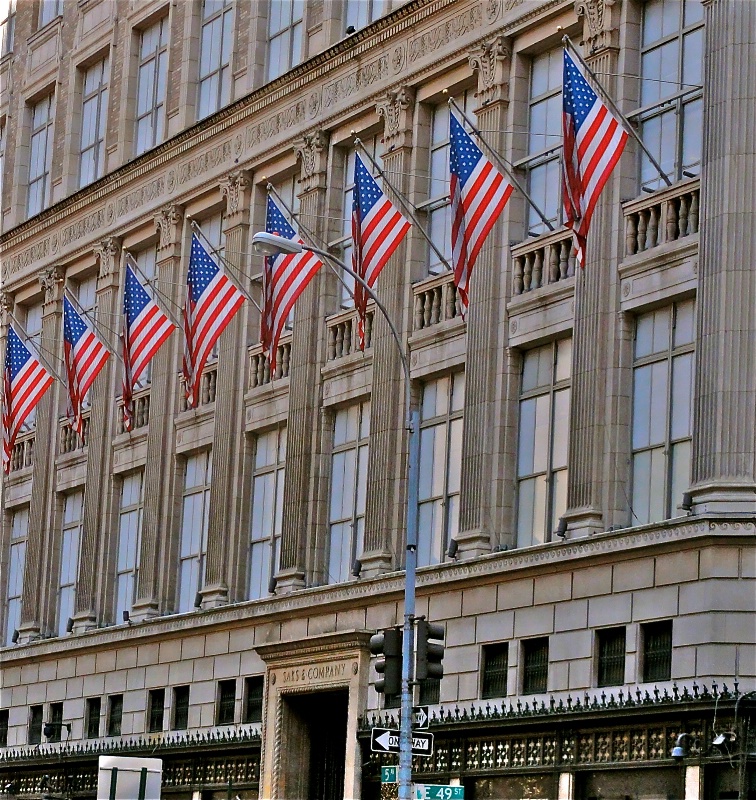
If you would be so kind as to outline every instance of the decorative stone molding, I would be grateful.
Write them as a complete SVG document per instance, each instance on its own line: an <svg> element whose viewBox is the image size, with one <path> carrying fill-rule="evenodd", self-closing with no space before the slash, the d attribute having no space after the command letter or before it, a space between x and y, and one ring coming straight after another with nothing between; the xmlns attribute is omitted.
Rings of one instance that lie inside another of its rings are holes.
<svg viewBox="0 0 756 800"><path fill-rule="evenodd" d="M93 249L99 261L99 278L106 278L117 272L117 258L120 252L122 241L119 237L108 237L94 245Z"/></svg>
<svg viewBox="0 0 756 800"><path fill-rule="evenodd" d="M183 222L183 206L171 204L165 206L153 217L156 228L159 234L159 250L163 250L179 243L181 232L181 226Z"/></svg>
<svg viewBox="0 0 756 800"><path fill-rule="evenodd" d="M386 97L376 104L376 113L384 119L384 141L386 150L390 151L402 146L409 146L411 142L412 130L412 120L415 96L414 90L406 85L386 92Z"/></svg>
<svg viewBox="0 0 756 800"><path fill-rule="evenodd" d="M610 47L618 47L619 0L575 0L575 12L578 17L584 17L584 39L589 54L594 55L600 51Z"/></svg>
<svg viewBox="0 0 756 800"><path fill-rule="evenodd" d="M4 291L0 291L0 324L5 320L5 314L9 313L12 309L12 296L8 292Z"/></svg>
<svg viewBox="0 0 756 800"><path fill-rule="evenodd" d="M229 217L242 212L248 211L249 207L250 192L252 187L252 176L250 170L234 170L219 182L221 194L226 200L226 212Z"/></svg>
<svg viewBox="0 0 756 800"><path fill-rule="evenodd" d="M495 100L508 100L508 89L509 63L511 59L511 48L508 39L503 36L499 35L475 49L468 56L470 66L478 75L478 90L477 94L481 107Z"/></svg>
<svg viewBox="0 0 756 800"><path fill-rule="evenodd" d="M60 299L64 282L64 273L58 266L52 266L39 271L38 276L39 283L45 292L45 304L56 304Z"/></svg>
<svg viewBox="0 0 756 800"><path fill-rule="evenodd" d="M325 188L325 183L328 153L328 134L321 130L316 130L306 134L293 145L297 157L301 164L301 178L300 185L302 194L317 188Z"/></svg>

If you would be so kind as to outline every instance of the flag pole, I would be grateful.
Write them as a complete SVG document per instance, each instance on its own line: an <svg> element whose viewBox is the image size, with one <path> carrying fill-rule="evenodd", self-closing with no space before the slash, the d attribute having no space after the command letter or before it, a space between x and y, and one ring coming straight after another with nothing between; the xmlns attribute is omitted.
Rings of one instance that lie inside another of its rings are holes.
<svg viewBox="0 0 756 800"><path fill-rule="evenodd" d="M147 285L151 289L166 303L173 304L171 300L161 292L157 287L153 285L156 281L147 277L139 266L136 260L130 251L126 250L125 255L132 267ZM181 328L182 326L174 316L166 307L162 307L162 310L170 320L176 327Z"/></svg>
<svg viewBox="0 0 756 800"><path fill-rule="evenodd" d="M668 186L672 186L672 183L655 158L634 128L603 87L596 74L588 65L567 34L562 37L563 44L576 56L582 66L591 78L607 104L621 123L624 130L635 140Z"/></svg>
<svg viewBox="0 0 756 800"><path fill-rule="evenodd" d="M42 354L40 350L11 311L8 311L10 318L15 324L17 331L23 340L31 346L40 361L47 371L55 378L62 383L65 383L59 372L54 368Z"/></svg>
<svg viewBox="0 0 756 800"><path fill-rule="evenodd" d="M243 287L234 274L233 270L238 268L230 264L220 252L212 244L202 230L198 222L192 218L190 218L191 227L201 236L209 247L212 254L219 258L226 268L226 274L231 281L247 300L253 304L260 314L263 313L262 309L247 290ZM246 275L249 280L255 280Z"/></svg>
<svg viewBox="0 0 756 800"><path fill-rule="evenodd" d="M467 123L480 142L484 145L486 149L496 162L499 167L507 176L514 186L524 197L550 231L555 230L552 224L546 217L542 211L495 150L487 141L478 128L450 95L448 102L451 107L452 105ZM448 90L444 89L443 93L448 95Z"/></svg>
<svg viewBox="0 0 756 800"><path fill-rule="evenodd" d="M359 138L355 135L354 142L369 159L373 167L392 192L400 202L405 211L430 247L449 272L453 272L452 268L448 261L441 252L421 225L414 212L414 209L398 190L393 185L386 176L384 172L372 156Z"/></svg>
<svg viewBox="0 0 756 800"><path fill-rule="evenodd" d="M123 364L123 359L117 349L111 345L110 341L91 314L82 307L78 301L68 289L64 287L64 292L78 309L79 313L87 317L98 335L103 342L110 353L114 355ZM111 331L117 337L121 337L118 333Z"/></svg>
<svg viewBox="0 0 756 800"><path fill-rule="evenodd" d="M307 227L303 225L291 209L276 190L274 186L268 182L266 187L269 193L274 195L292 219L296 219L299 231L305 235L318 247L326 245ZM340 272L329 259L324 259L328 267L336 276L349 295L352 300L354 300L354 294L352 290L344 280Z"/></svg>

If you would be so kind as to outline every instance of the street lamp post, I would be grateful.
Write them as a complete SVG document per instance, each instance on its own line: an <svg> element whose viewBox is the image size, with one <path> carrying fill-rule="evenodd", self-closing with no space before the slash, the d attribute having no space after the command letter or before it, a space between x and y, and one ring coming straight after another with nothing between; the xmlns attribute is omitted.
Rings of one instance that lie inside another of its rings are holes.
<svg viewBox="0 0 756 800"><path fill-rule="evenodd" d="M387 322L398 350L404 374L406 427L409 432L409 453L407 499L406 546L403 626L399 757L399 800L411 800L412 735L411 730L412 697L413 627L415 612L415 596L417 553L420 438L419 412L412 404L409 366L399 333L381 301L364 279L341 260L325 250L312 246L308 246L274 234L259 232L252 237L252 244L260 255L272 256L283 253L294 254L307 250L330 260L361 285L374 302Z"/></svg>

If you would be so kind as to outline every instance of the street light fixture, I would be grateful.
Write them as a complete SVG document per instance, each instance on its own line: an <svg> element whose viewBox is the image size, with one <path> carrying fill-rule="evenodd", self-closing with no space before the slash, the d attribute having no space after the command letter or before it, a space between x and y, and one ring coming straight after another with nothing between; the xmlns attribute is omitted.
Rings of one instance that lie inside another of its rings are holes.
<svg viewBox="0 0 756 800"><path fill-rule="evenodd" d="M404 597L404 621L403 625L399 757L399 800L411 800L411 786L412 742L411 725L412 699L411 695L413 652L413 624L415 613L415 595L417 560L417 511L419 491L419 470L420 440L419 410L412 405L409 366L400 336L386 309L373 290L361 276L332 254L325 250L266 232L258 232L252 236L252 245L258 254L268 256L299 253L307 250L331 261L363 287L386 321L396 344L404 374L405 394L406 427L409 432L406 551Z"/></svg>

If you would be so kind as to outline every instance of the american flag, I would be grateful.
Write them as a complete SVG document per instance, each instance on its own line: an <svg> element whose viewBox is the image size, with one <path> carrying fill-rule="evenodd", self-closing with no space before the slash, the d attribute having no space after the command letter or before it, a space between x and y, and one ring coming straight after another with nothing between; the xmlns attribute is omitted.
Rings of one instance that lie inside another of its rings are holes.
<svg viewBox="0 0 756 800"><path fill-rule="evenodd" d="M576 245L578 263L583 267L585 262L585 250L589 224L601 191L624 149L628 136L616 119L590 86L576 63L565 48L563 75L563 155L562 188L566 227L572 230Z"/></svg>
<svg viewBox="0 0 756 800"><path fill-rule="evenodd" d="M352 261L353 269L372 289L380 272L411 226L409 222L387 198L365 166L359 154L355 154L354 188L352 198L352 234L353 244ZM364 323L368 296L363 286L356 282L354 290L355 306L358 313L358 328L360 349L364 349Z"/></svg>
<svg viewBox="0 0 756 800"><path fill-rule="evenodd" d="M3 469L6 474L10 473L12 451L18 434L25 420L53 382L53 377L22 341L12 325L8 329L4 369L2 422L3 430L3 448L2 457Z"/></svg>
<svg viewBox="0 0 756 800"><path fill-rule="evenodd" d="M271 371L275 370L278 341L284 326L294 304L322 264L321 260L312 252L306 250L297 254L281 254L266 257L263 275L263 296L264 302L261 320L261 339L263 351L269 356ZM266 232L303 244L302 240L286 219L282 211L271 196L267 197Z"/></svg>
<svg viewBox="0 0 756 800"><path fill-rule="evenodd" d="M199 401L200 381L202 371L215 343L234 315L244 303L245 297L241 291L218 266L202 245L196 233L193 232L187 282L187 293L183 316L185 340L183 366L188 406L196 407Z"/></svg>
<svg viewBox="0 0 756 800"><path fill-rule="evenodd" d="M506 205L513 188L495 168L464 129L462 124L452 111L450 115L450 186L452 221L452 260L455 282L464 316L469 304L468 287L470 275L480 250L488 234Z"/></svg>
<svg viewBox="0 0 756 800"><path fill-rule="evenodd" d="M165 342L175 327L166 314L150 296L141 283L128 261L126 265L123 305L123 327L122 340L124 371L122 394L124 426L126 430L131 430L133 421L132 406L132 397L135 384L160 346Z"/></svg>
<svg viewBox="0 0 756 800"><path fill-rule="evenodd" d="M110 355L109 349L97 335L88 321L78 314L68 297L64 295L63 307L64 357L68 387L68 398L69 402L68 415L73 429L82 437L84 431L82 414L84 398L101 369Z"/></svg>

